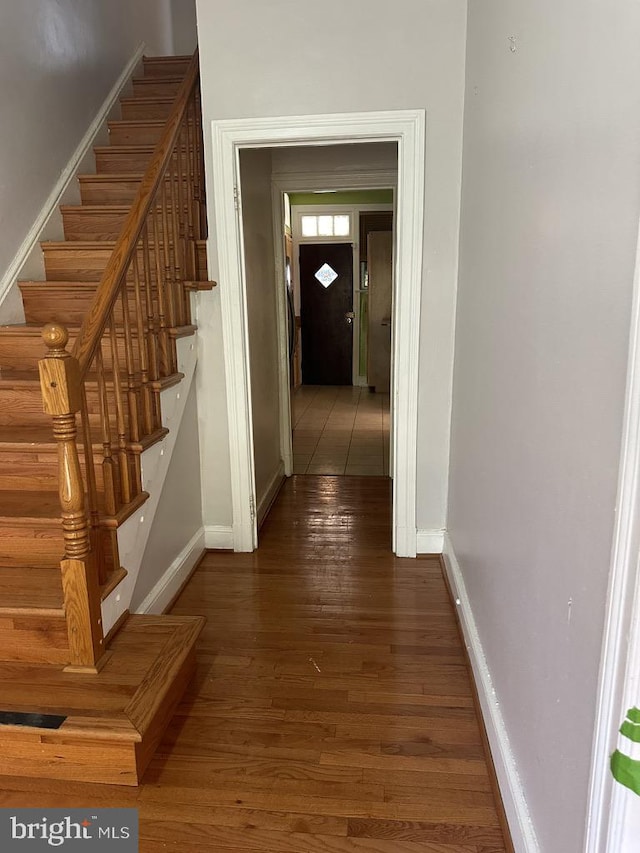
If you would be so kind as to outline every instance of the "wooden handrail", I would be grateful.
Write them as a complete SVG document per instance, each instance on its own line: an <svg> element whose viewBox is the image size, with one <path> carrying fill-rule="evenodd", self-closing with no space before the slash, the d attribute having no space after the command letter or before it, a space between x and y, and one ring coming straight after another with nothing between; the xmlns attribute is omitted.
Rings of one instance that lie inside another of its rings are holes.
<svg viewBox="0 0 640 853"><path fill-rule="evenodd" d="M80 378L84 379L89 370L120 292L123 279L126 276L148 216L172 156L191 94L198 80L199 64L197 48L189 64L187 73L178 90L172 110L146 170L131 208L124 222L122 230L106 266L93 301L76 339L72 354L79 364Z"/></svg>

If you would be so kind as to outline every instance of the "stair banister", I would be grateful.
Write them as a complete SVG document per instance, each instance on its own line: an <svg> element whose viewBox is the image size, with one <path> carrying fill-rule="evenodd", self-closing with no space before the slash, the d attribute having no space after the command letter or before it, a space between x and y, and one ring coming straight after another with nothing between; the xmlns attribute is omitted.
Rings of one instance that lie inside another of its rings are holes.
<svg viewBox="0 0 640 853"><path fill-rule="evenodd" d="M53 418L53 432L58 448L59 486L65 554L61 562L62 579L70 654L70 669L85 669L97 672L105 661L105 653L97 570L90 544L90 534L77 443L76 413L81 410L81 387L78 361L66 351L68 332L64 327L53 323L44 327L43 338L48 351L47 357L39 362L39 367L44 409Z"/></svg>
<svg viewBox="0 0 640 853"><path fill-rule="evenodd" d="M95 298L83 323L73 348L73 355L79 362L81 378L85 377L91 365L109 317L113 309L135 252L152 205L160 188L174 151L179 132L199 77L198 49L194 53L187 73L179 89L169 118L142 180L139 190L123 225L122 231L102 276Z"/></svg>
<svg viewBox="0 0 640 853"><path fill-rule="evenodd" d="M67 330L53 322L42 331L48 353L39 364L44 411L52 416L59 457L59 491L65 551L61 564L65 610L72 668L96 673L107 658L101 618L101 585L107 580L108 572L120 570L116 531L118 524L147 498L142 488L140 454L147 443L163 437L159 395L166 383L178 382L176 337L192 331L189 292L199 288L196 243L204 234L204 190L198 55L197 49L190 61L156 145L70 353ZM83 451L78 450L76 416L79 412Z"/></svg>

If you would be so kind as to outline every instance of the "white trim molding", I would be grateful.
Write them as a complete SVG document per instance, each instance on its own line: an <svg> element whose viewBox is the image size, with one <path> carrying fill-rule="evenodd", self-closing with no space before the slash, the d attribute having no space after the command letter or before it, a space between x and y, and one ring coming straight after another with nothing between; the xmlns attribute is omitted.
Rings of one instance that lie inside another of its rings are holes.
<svg viewBox="0 0 640 853"><path fill-rule="evenodd" d="M516 853L539 853L540 849L530 816L524 793L497 696L493 687L491 675L477 628L461 569L459 565L449 536L445 533L443 555L445 569L456 607L471 665L499 786L512 839Z"/></svg>
<svg viewBox="0 0 640 853"><path fill-rule="evenodd" d="M399 556L414 557L417 552L416 506L417 494L417 452L418 364L424 228L425 133L426 115L424 110L395 111L222 120L212 121L212 169L214 190L211 217L215 218L219 269L219 285L222 316L230 448L234 541L235 550L251 550L257 545L251 403L242 230L236 205L239 183L239 150L244 147L263 147L391 141L398 144L398 168L395 279L399 284L395 297L392 337L394 357L392 387L394 420L393 427L393 551Z"/></svg>
<svg viewBox="0 0 640 853"><path fill-rule="evenodd" d="M417 534L417 554L442 554L444 547L444 540L446 529L418 529Z"/></svg>
<svg viewBox="0 0 640 853"><path fill-rule="evenodd" d="M40 259L41 255L39 244L41 240L62 237L62 222L58 209L60 204L65 202L68 192L78 192L73 183L77 175L83 169L83 163L92 157L94 144L102 130L106 133L106 123L117 104L121 94L135 72L143 57L145 46L143 41L138 46L97 112L78 145L64 168L14 257L0 280L0 304L4 301L18 279L26 274L30 274L29 270L23 271L27 265L31 266L31 258L35 255ZM56 221L58 234L47 234L48 228ZM38 264L44 279L44 267L39 259Z"/></svg>
<svg viewBox="0 0 640 853"><path fill-rule="evenodd" d="M200 528L173 560L163 575L136 609L135 613L144 613L163 614L183 585L187 581L205 552L205 536L204 529Z"/></svg>
<svg viewBox="0 0 640 853"><path fill-rule="evenodd" d="M205 547L209 550L231 550L234 546L234 534L232 525L207 525L204 527Z"/></svg>
<svg viewBox="0 0 640 853"><path fill-rule="evenodd" d="M630 853L637 849L637 839L628 843L626 837L630 796L626 789L614 782L609 766L610 755L616 748L619 728L629 707L640 704L638 677L640 670L640 583L639 566L640 542L640 238L639 234L634 281L624 419L618 486L617 506L603 642L592 759L589 805L587 811L585 853Z"/></svg>

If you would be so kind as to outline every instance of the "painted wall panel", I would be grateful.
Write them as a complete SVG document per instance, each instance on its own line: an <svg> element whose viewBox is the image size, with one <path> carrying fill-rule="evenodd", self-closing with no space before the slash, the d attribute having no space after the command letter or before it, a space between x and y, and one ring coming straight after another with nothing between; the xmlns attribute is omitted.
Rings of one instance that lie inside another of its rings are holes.
<svg viewBox="0 0 640 853"><path fill-rule="evenodd" d="M158 506L155 515L134 591L130 608L133 613L162 577L170 565L202 525L201 482L200 458L198 451L198 418L195 383L191 384L177 439Z"/></svg>
<svg viewBox="0 0 640 853"><path fill-rule="evenodd" d="M460 268L456 343L449 526L542 850L546 853L581 853L583 841L597 681L614 516L626 367L630 304L640 202L640 56L637 51L640 6L623 0L605 4L594 0L487 0L469 4Z"/></svg>
<svg viewBox="0 0 640 853"><path fill-rule="evenodd" d="M215 3L198 0L197 7L201 63L206 155L209 165L211 156L210 127L211 119L422 108L427 110L427 196L422 317L422 344L420 358L419 443L418 528L444 528L447 495L453 341L461 168L461 146L466 15L466 0L404 0L391 4L377 0L332 1L302 6L292 0L276 0L267 4L254 0L221 0ZM228 449L218 448L209 452L212 465L227 465ZM211 240L210 257L215 258L215 241ZM222 370L222 365L210 365L207 370ZM371 60L384 54L385 62ZM274 171L280 171L274 155Z"/></svg>

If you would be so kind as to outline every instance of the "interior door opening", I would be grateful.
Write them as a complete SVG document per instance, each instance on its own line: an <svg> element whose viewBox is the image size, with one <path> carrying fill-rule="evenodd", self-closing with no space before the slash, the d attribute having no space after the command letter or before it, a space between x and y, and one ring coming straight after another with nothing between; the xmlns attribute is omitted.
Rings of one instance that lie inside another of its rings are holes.
<svg viewBox="0 0 640 853"><path fill-rule="evenodd" d="M391 549L402 557L416 554L416 468L417 352L420 311L421 261L423 248L425 111L325 115L309 124L304 117L217 121L213 122L214 154L213 173L220 191L214 196L220 277L226 284L220 291L227 393L234 551L256 548L258 526L285 477L293 472L291 429L289 351L285 264L282 256L281 209L284 192L392 187L395 196L397 185L398 221L394 223L393 254L394 281L391 318L391 457L393 516ZM264 211L269 189L271 193L272 246L267 246ZM274 402L279 409L280 452L274 453ZM277 350L275 383L272 358L274 336ZM310 154L320 162L309 169ZM275 273L270 290L267 282L275 266Z"/></svg>

